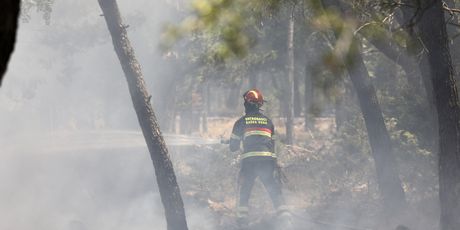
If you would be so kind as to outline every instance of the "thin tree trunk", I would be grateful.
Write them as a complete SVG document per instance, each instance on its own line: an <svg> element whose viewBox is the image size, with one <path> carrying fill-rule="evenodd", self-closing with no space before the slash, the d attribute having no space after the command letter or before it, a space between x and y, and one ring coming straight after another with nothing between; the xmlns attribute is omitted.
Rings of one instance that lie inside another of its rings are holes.
<svg viewBox="0 0 460 230"><path fill-rule="evenodd" d="M286 84L282 84L286 82L281 82L278 80L282 79L275 75L273 73L271 76L271 81L275 92L280 92L280 93L276 95L279 102L279 108L278 106L279 111L279 115L280 117L284 117L286 116L287 106L285 102L286 102L286 94L285 92L287 87Z"/></svg>
<svg viewBox="0 0 460 230"><path fill-rule="evenodd" d="M0 4L0 86L4 75L7 69L8 62L13 51L16 39L16 33L18 24L18 20L20 9L20 0L3 0Z"/></svg>
<svg viewBox="0 0 460 230"><path fill-rule="evenodd" d="M301 96L299 87L300 85L300 80L298 76L296 75L294 75L294 83L293 81L294 90L293 95L294 93L294 103L293 101L294 109L294 117L300 117L301 115L302 108L301 101Z"/></svg>
<svg viewBox="0 0 460 230"><path fill-rule="evenodd" d="M212 85L211 85L209 81L208 81L206 85L206 96L207 100L206 101L206 108L205 108L208 115L211 114L212 105L211 90Z"/></svg>
<svg viewBox="0 0 460 230"><path fill-rule="evenodd" d="M384 204L384 208L387 218L394 220L407 206L404 193L399 176L397 164L394 154L390 137L384 121L376 93L375 89L371 83L369 74L362 57L360 49L361 45L358 39L353 37L350 46L349 51L345 54L344 61L345 67L349 75L357 94L361 110L363 115L374 160L376 168L377 182L379 186L379 190ZM340 2L333 0L323 0L324 7L329 10L340 10L344 15L348 15L341 6ZM340 31L334 31L336 37L342 36L342 33L351 33L345 36L353 36L353 31L343 29Z"/></svg>
<svg viewBox="0 0 460 230"><path fill-rule="evenodd" d="M350 92L352 92L352 90L348 90L352 88L352 87L349 81L345 83L345 79L344 79L339 81L337 85L338 89L340 89L340 91L337 96L336 94L335 101L335 119L336 131L342 130L341 129L350 116L347 110L346 109L348 105L349 107L349 101L353 101L353 97L350 97ZM343 79L343 76L340 75L335 77L342 77L342 79Z"/></svg>
<svg viewBox="0 0 460 230"><path fill-rule="evenodd" d="M209 95L209 83L207 79L206 81L203 85L201 91L203 101L202 112L202 131L203 133L207 133L208 131L208 121Z"/></svg>
<svg viewBox="0 0 460 230"><path fill-rule="evenodd" d="M147 92L140 65L135 57L134 51L128 39L125 25L122 22L119 10L115 0L98 0L100 6L104 14L108 28L112 37L113 44L126 78L133 103L153 164L162 202L164 206L167 226L167 230L188 230L183 203L179 187L177 183L172 163L169 157L168 150L165 144L152 107L150 101L151 96Z"/></svg>
<svg viewBox="0 0 460 230"><path fill-rule="evenodd" d="M295 5L293 5L290 14L289 22L288 39L288 64L287 68L288 76L288 81L287 100L288 98L287 105L287 111L286 118L287 116L286 125L286 144L292 145L294 141L294 89L295 91L294 82L294 70L295 72L294 63L294 30L295 20L294 15Z"/></svg>
<svg viewBox="0 0 460 230"><path fill-rule="evenodd" d="M304 128L305 130L309 130L311 121L310 114L311 107L313 102L314 92L313 82L311 70L309 69L308 68L308 63L305 68L305 78L304 99L304 108L305 106L304 113L304 123L305 121Z"/></svg>
<svg viewBox="0 0 460 230"><path fill-rule="evenodd" d="M428 61L431 71L431 78L435 97L434 98L438 116L439 128L439 192L441 208L441 214L440 221L442 230L458 230L460 226L460 138L460 109L457 91L455 84L453 67L449 49L443 9L441 1L432 1L426 0L422 2L422 9L425 9L419 23L421 38L428 52Z"/></svg>
<svg viewBox="0 0 460 230"><path fill-rule="evenodd" d="M193 132L194 125L193 122L193 114L192 107L193 109L192 102L193 87L191 84L186 90L181 93L185 93L185 97L183 98L184 102L183 100L184 105L182 107L181 105L180 114L180 119L179 132L180 134L189 135Z"/></svg>

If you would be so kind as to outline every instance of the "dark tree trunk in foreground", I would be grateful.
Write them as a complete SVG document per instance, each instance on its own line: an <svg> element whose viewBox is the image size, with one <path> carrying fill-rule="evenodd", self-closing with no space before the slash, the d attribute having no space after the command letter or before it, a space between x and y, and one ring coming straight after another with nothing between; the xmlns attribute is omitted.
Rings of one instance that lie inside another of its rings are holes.
<svg viewBox="0 0 460 230"><path fill-rule="evenodd" d="M460 125L460 109L457 91L455 83L451 58L448 43L442 1L432 1L426 0L421 2L424 4L422 9L426 8L419 22L419 26L421 34L421 38L428 52L428 61L430 68L431 77L434 93L434 100L438 114L439 130L439 192L441 208L441 219L440 221L442 230L458 230L460 227Z"/></svg>
<svg viewBox="0 0 460 230"><path fill-rule="evenodd" d="M20 0L3 0L0 4L0 86L7 67L10 56L14 49L14 45L16 40L16 32L18 23L18 19L20 10Z"/></svg>
<svg viewBox="0 0 460 230"><path fill-rule="evenodd" d="M129 90L138 119L140 125L147 144L154 167L159 189L162 202L164 206L167 225L167 230L188 230L183 204L180 191L169 155L158 125L153 109L150 102L150 97L147 91L140 66L134 55L134 51L129 42L125 26L122 23L118 7L115 0L98 0L105 17L109 31L112 37L113 44L128 83Z"/></svg>
<svg viewBox="0 0 460 230"><path fill-rule="evenodd" d="M374 160L376 168L377 182L379 186L379 190L384 203L385 212L388 218L392 219L397 218L401 211L406 209L406 205L405 194L399 176L397 164L394 154L390 137L384 121L376 93L375 89L371 83L369 74L361 54L360 47L361 45L358 39L352 38L349 51L345 54L344 63L358 97L361 110L363 115ZM340 2L333 0L323 0L324 7L328 10L338 10L340 14L345 15L349 14L341 7ZM345 28L340 31L335 31L336 37L345 36L354 36L351 28L347 29Z"/></svg>

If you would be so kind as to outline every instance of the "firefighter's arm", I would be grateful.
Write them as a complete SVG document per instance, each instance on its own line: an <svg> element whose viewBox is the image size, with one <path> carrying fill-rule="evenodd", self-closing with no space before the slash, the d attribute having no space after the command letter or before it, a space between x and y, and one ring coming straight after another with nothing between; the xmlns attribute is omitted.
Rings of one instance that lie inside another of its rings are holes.
<svg viewBox="0 0 460 230"><path fill-rule="evenodd" d="M232 133L232 137L231 137L229 145L230 151L233 152L240 150L240 145L241 139L238 138L240 137L234 137Z"/></svg>
<svg viewBox="0 0 460 230"><path fill-rule="evenodd" d="M234 152L240 150L240 146L242 134L242 129L240 120L238 120L235 124L233 128L229 143L229 145L230 151Z"/></svg>

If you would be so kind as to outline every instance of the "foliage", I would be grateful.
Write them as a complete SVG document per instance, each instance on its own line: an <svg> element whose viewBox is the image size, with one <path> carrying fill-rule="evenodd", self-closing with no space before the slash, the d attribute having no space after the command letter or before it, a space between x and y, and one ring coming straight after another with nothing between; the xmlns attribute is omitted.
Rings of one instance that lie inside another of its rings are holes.
<svg viewBox="0 0 460 230"><path fill-rule="evenodd" d="M176 40L189 34L206 34L210 36L204 36L210 46L208 50L218 59L223 59L231 57L244 57L247 53L248 49L253 46L257 37L262 31L264 17L269 17L273 11L280 4L277 0L264 1L260 0L254 1L248 1L240 0L236 1L222 0L194 0L192 3L192 15L185 18L179 26L172 25L168 27L164 37L164 43L168 46L172 45ZM208 40L211 36L212 41Z"/></svg>
<svg viewBox="0 0 460 230"><path fill-rule="evenodd" d="M51 18L52 8L55 0L21 0L21 18L24 22L28 22L31 18L31 11L35 8L36 12L42 14L42 16L46 24L50 24L51 20Z"/></svg>

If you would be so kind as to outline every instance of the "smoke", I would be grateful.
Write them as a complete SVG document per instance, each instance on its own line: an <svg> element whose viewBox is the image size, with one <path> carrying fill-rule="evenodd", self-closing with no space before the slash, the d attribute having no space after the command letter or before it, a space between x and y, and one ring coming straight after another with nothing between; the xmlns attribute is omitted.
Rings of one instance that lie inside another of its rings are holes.
<svg viewBox="0 0 460 230"><path fill-rule="evenodd" d="M82 1L55 1L50 25L46 25L40 14L32 11L31 21L21 23L15 52L11 60L8 73L0 91L0 142L2 149L0 160L0 214L2 218L0 229L74 230L105 229L166 229L163 211L149 154L142 139L133 138L128 131L138 132L139 128L126 83L97 1L86 0ZM154 89L162 87L164 74L171 71L175 66L157 65L162 58L158 45L163 23L177 20L174 5L165 1L142 1L118 1L125 23L130 25L128 32L155 103L162 98ZM190 229L208 229L199 227L209 215L205 209L198 207L189 208L191 202L185 202ZM117 138L115 134L85 132L85 130L110 130L125 129L123 138Z"/></svg>
<svg viewBox="0 0 460 230"><path fill-rule="evenodd" d="M32 12L32 20L21 23L16 47L0 92L0 145L2 149L0 156L0 229L74 230L105 229L166 229L164 216L151 161L141 135L123 73L114 51L100 8L95 0L55 1L50 25L46 25L39 14ZM313 127L314 137L306 136L302 147L308 150L302 157L290 160L289 151L283 152L289 181L285 186L287 203L292 207L294 229L347 229L342 225L374 226L382 219L379 215L378 194L374 170L363 125L345 126L346 132L331 135L332 131L320 132ZM174 142L170 140L171 153L183 196L190 229L209 230L224 226L235 226L232 210L236 204L238 163L225 147L172 148ZM175 63L165 61L158 46L164 23L179 21L183 15L177 11L175 1L117 1L128 29L128 33L147 82L157 116L168 116L163 105L168 103L171 79L185 72ZM405 166L401 171L409 201L415 204L408 221L416 229L434 229L438 212L437 202L434 198L436 177L431 156L421 149L411 153L414 145L411 137L397 127L389 126L391 136L407 136L407 141L397 146L396 150ZM275 215L268 196L259 182L254 188L251 199L252 215L260 224L259 229L285 228L274 224ZM270 91L273 83L266 76L271 77L273 69L256 69L263 78L258 84L266 94L269 102L264 107L269 115L278 113L277 94ZM233 93L238 100L245 86L242 82L235 91L225 85L217 92L209 92L225 113L235 114L235 110L242 111L242 107L228 108L222 94ZM322 56L312 48L310 53L297 59L300 74L306 74L301 63L317 64ZM313 109L323 116L330 116L333 106L322 102ZM314 93L327 102L329 94L337 93L333 88ZM265 44L262 48L281 50L284 44ZM379 90L393 87L374 80ZM362 121L357 112L352 113L346 110L347 115ZM326 88L327 82L316 82L315 88ZM228 136L232 127L217 128ZM383 108L386 114L395 113L391 108ZM320 71L319 78L323 79L326 71ZM209 210L210 204L216 204L215 210ZM320 44L317 37L312 46ZM415 172L427 172L421 176ZM216 122L229 123L223 119ZM189 139L197 144L198 139Z"/></svg>

